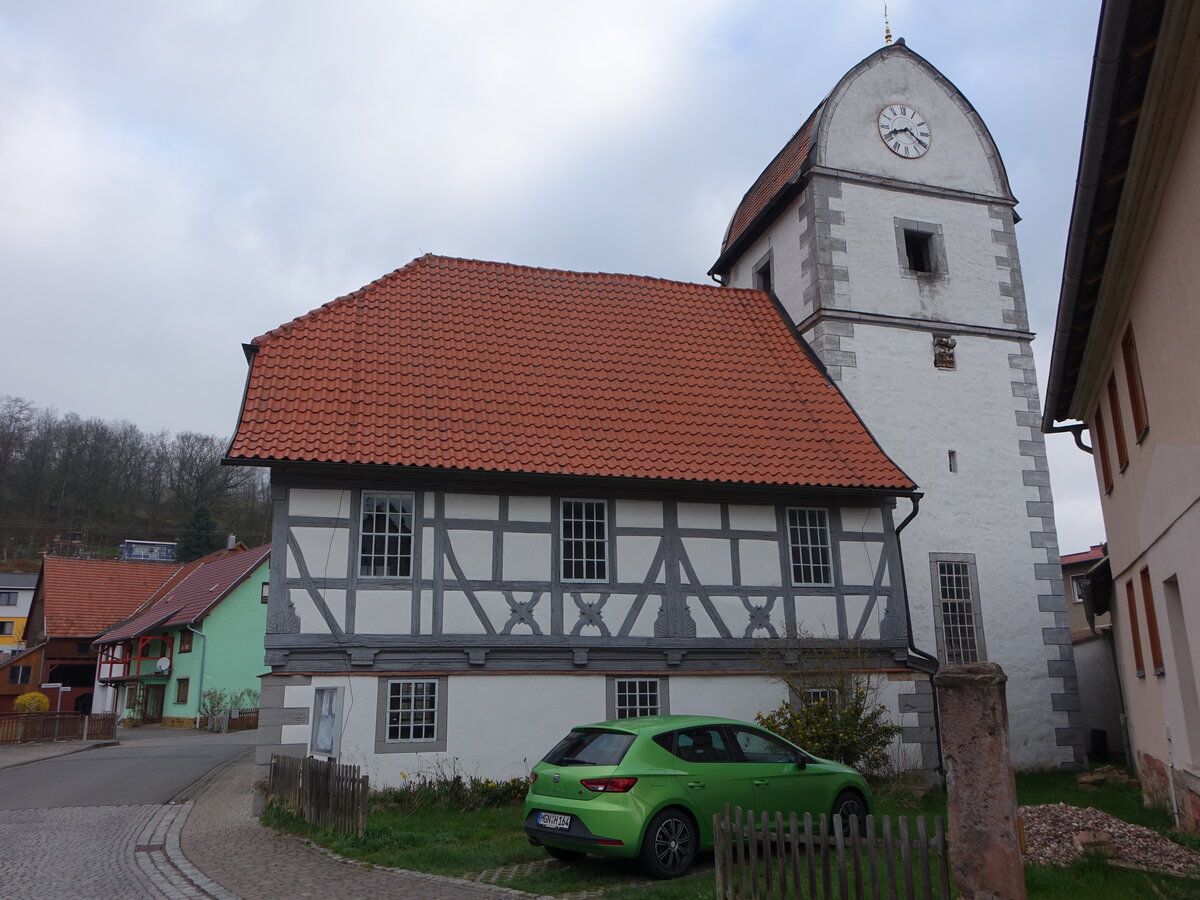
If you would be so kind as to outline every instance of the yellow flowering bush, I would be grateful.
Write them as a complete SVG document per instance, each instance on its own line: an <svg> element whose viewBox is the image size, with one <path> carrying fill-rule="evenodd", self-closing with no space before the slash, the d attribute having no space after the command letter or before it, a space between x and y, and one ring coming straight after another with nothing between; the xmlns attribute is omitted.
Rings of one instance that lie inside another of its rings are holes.
<svg viewBox="0 0 1200 900"><path fill-rule="evenodd" d="M49 699L39 691L31 691L20 695L14 700L14 708L15 712L32 713L47 712L50 707Z"/></svg>

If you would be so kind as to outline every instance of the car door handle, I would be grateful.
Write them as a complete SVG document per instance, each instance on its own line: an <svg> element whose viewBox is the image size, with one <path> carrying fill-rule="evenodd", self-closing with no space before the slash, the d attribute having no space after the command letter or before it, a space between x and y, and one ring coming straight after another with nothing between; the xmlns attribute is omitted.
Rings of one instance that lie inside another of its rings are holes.
<svg viewBox="0 0 1200 900"><path fill-rule="evenodd" d="M767 780L753 780L752 782L753 786L762 787L768 786L770 782Z"/></svg>
<svg viewBox="0 0 1200 900"><path fill-rule="evenodd" d="M702 788L707 785L703 782L688 782L686 783L689 788Z"/></svg>

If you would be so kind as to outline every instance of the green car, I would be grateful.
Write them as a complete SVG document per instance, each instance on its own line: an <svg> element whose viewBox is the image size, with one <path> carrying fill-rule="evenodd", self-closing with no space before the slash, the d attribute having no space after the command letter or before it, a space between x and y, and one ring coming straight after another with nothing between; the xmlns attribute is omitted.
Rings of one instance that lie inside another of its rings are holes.
<svg viewBox="0 0 1200 900"><path fill-rule="evenodd" d="M811 756L778 736L746 722L708 717L667 715L624 719L574 727L533 769L526 800L524 828L531 841L559 860L576 860L588 853L616 857L637 857L654 877L671 878L687 872L699 850L713 846L712 817L728 805L756 811L842 815L847 828L849 815L859 815L861 823L872 808L872 795L863 777L849 766Z"/></svg>

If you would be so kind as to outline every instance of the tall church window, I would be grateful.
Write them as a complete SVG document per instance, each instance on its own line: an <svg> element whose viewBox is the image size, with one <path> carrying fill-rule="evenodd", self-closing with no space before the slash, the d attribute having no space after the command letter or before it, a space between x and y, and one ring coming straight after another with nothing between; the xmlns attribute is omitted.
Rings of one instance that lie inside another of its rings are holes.
<svg viewBox="0 0 1200 900"><path fill-rule="evenodd" d="M753 287L774 297L773 272L773 254L769 252L754 266Z"/></svg>
<svg viewBox="0 0 1200 900"><path fill-rule="evenodd" d="M931 576L936 613L935 628L940 655L945 664L953 665L977 662L986 659L980 610L978 578L974 554L931 554Z"/></svg>

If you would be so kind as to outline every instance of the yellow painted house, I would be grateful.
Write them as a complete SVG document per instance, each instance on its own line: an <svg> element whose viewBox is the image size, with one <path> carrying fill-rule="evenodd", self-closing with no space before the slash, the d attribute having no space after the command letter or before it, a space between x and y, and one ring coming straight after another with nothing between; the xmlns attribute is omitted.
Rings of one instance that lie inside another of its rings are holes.
<svg viewBox="0 0 1200 900"><path fill-rule="evenodd" d="M26 623L38 577L37 573L0 573L0 654L10 653L22 646Z"/></svg>

